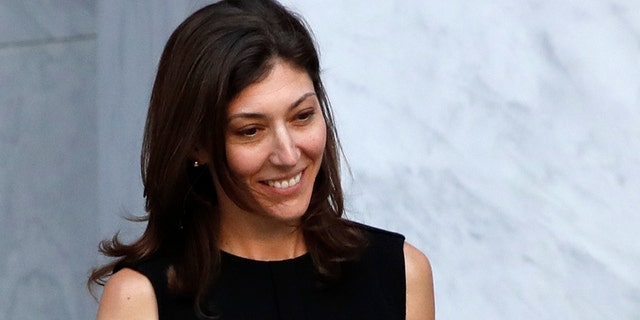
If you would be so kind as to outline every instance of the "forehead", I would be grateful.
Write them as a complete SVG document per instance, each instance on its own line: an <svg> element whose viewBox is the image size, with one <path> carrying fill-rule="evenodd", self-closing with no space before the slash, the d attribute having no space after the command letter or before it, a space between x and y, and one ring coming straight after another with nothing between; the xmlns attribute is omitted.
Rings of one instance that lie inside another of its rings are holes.
<svg viewBox="0 0 640 320"><path fill-rule="evenodd" d="M240 92L236 98L231 101L228 112L229 116L240 112L266 112L280 107L287 108L290 104L309 92L315 92L313 82L306 71L289 63L279 60L273 66L266 77L259 81L250 85Z"/></svg>

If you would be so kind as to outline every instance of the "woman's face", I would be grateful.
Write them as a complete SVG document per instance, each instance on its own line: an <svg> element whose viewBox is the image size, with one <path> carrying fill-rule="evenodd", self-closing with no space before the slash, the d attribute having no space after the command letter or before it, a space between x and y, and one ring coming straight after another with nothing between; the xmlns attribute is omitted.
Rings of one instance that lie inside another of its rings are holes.
<svg viewBox="0 0 640 320"><path fill-rule="evenodd" d="M227 117L228 125L225 135L227 159L233 177L246 187L249 196L256 200L260 210L259 214L280 220L295 220L300 218L308 208L312 193L314 183L320 167L326 142L326 127L321 108L315 94L313 83L306 71L295 67L284 61L278 60L264 79L245 88L230 104ZM218 188L217 193L223 213L241 210Z"/></svg>

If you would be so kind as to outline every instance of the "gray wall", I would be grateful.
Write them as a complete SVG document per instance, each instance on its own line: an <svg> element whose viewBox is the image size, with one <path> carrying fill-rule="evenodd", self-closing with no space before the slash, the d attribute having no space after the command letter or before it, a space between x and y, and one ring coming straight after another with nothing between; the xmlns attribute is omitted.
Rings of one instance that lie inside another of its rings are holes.
<svg viewBox="0 0 640 320"><path fill-rule="evenodd" d="M93 305L83 289L88 266L94 264L98 209L98 143L96 97L96 47L95 3L91 1L67 1L63 2L10 0L0 3L0 220L0 319L83 319L91 316Z"/></svg>
<svg viewBox="0 0 640 320"><path fill-rule="evenodd" d="M435 276L437 313L439 319L640 319L640 214L640 46L640 3L625 0L577 2L534 0L476 2L452 1L286 0L307 18L320 43L324 76L352 174L345 177L349 214L353 219L400 232L431 258ZM126 222L120 216L143 213L138 157L147 102L157 60L171 29L205 0L82 1L4 0L0 7L0 319L85 319L93 317L96 306L83 286L90 267L104 261L96 253L97 241L121 230L131 240L144 226Z"/></svg>

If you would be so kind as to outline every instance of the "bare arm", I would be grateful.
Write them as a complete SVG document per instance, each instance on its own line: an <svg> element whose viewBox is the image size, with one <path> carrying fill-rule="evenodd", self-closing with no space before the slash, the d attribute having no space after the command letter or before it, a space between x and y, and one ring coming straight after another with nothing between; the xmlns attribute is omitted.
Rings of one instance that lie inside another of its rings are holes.
<svg viewBox="0 0 640 320"><path fill-rule="evenodd" d="M404 247L406 278L406 320L435 320L435 307L432 272L430 263L427 257L417 249L411 245L405 242Z"/></svg>
<svg viewBox="0 0 640 320"><path fill-rule="evenodd" d="M158 319L157 305L154 290L149 280L143 275L133 270L125 268L114 274L108 281L105 286L100 303L97 316L97 320L107 320L118 319L139 320Z"/></svg>

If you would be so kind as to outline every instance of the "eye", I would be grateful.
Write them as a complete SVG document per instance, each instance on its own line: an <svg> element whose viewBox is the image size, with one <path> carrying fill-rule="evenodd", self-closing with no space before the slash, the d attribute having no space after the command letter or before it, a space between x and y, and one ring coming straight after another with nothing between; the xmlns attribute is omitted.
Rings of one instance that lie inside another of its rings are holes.
<svg viewBox="0 0 640 320"><path fill-rule="evenodd" d="M315 112L313 109L309 109L311 110L306 110L299 113L295 116L295 120L298 121L303 122L309 120L314 116Z"/></svg>
<svg viewBox="0 0 640 320"><path fill-rule="evenodd" d="M255 137L258 133L258 128L256 127L249 127L238 130L237 133L238 135L246 137Z"/></svg>

